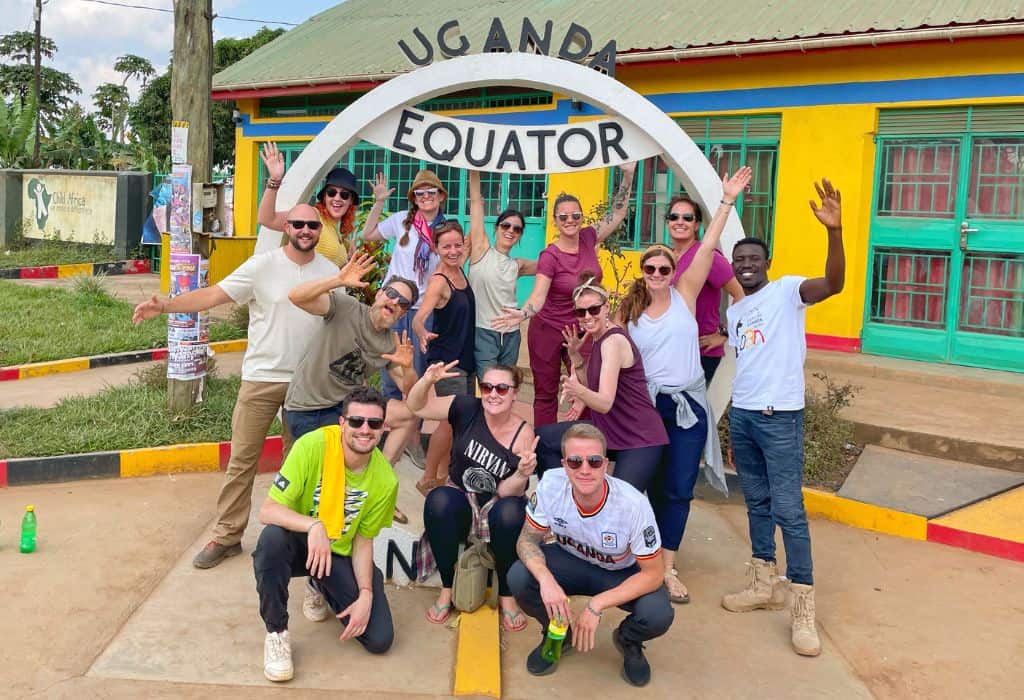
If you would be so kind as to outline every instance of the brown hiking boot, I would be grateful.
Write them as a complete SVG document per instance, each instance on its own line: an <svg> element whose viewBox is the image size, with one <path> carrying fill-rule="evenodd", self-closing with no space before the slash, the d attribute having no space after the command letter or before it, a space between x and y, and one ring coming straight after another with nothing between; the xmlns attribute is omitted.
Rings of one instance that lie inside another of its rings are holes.
<svg viewBox="0 0 1024 700"><path fill-rule="evenodd" d="M721 602L723 608L733 612L746 612L759 609L781 610L785 605L785 589L779 579L775 563L756 558L752 558L747 564L751 571L750 580L746 589L735 593L724 595Z"/></svg>
<svg viewBox="0 0 1024 700"><path fill-rule="evenodd" d="M791 608L792 628L792 645L797 654L807 656L817 656L820 652L820 642L815 623L815 599L813 586L793 583L790 587L793 595Z"/></svg>
<svg viewBox="0 0 1024 700"><path fill-rule="evenodd" d="M202 569L207 569L215 567L228 557L235 556L242 552L242 548L240 542L229 546L220 544L215 541L210 541L201 551L197 553L192 562L194 567Z"/></svg>

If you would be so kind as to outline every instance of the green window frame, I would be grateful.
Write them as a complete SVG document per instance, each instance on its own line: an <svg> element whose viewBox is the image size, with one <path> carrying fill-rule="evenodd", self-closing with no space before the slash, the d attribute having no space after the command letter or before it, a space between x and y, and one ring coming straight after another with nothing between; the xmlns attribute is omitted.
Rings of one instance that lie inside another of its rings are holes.
<svg viewBox="0 0 1024 700"><path fill-rule="evenodd" d="M676 122L702 150L716 172L732 172L743 164L750 165L755 172L751 184L736 206L746 234L765 240L771 250L774 220L781 114L676 118ZM664 222L668 203L674 194L686 194L685 188L677 181L675 175L659 155L638 163L634 185L633 205L624 225L625 233L621 241L623 249L640 250L656 243L668 243ZM610 178L608 193L610 199L619 178ZM704 211L706 222L709 213Z"/></svg>

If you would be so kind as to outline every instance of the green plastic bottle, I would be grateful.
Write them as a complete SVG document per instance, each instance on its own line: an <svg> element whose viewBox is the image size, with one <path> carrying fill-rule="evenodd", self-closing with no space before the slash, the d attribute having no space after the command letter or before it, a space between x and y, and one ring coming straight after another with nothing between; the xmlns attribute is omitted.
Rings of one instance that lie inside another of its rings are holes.
<svg viewBox="0 0 1024 700"><path fill-rule="evenodd" d="M23 553L30 553L35 551L36 547L36 541L37 521L33 505L28 505L22 521L20 544L20 551Z"/></svg>
<svg viewBox="0 0 1024 700"><path fill-rule="evenodd" d="M541 652L542 659L551 663L556 663L559 661L563 644L567 633L568 625L555 618L550 619L547 632Z"/></svg>

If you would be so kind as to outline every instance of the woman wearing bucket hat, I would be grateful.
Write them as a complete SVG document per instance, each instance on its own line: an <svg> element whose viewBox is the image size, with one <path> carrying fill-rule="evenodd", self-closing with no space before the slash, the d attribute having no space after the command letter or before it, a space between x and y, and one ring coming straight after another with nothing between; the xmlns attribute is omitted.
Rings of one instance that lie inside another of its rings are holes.
<svg viewBox="0 0 1024 700"><path fill-rule="evenodd" d="M439 263L432 231L446 220L442 210L447 198L447 191L436 174L430 170L420 170L415 176L407 194L409 208L393 214L372 227L372 213L361 238L368 241L390 240L395 242L388 270L387 277L398 275L416 282L419 288L419 298L423 299L430 279ZM419 307L418 303L395 326L394 330L400 333L407 332L415 349L414 368L418 376L422 376L426 365L426 356L412 326L412 321ZM374 187L375 207L387 198L388 189L386 179L379 173ZM388 376L382 376L382 392L389 398L401 399L401 393ZM432 319L428 319L425 325L428 330L432 327Z"/></svg>
<svg viewBox="0 0 1024 700"><path fill-rule="evenodd" d="M319 214L321 225L320 241L316 247L316 251L341 268L348 260L349 239L354 230L355 215L359 199L358 188L354 175L346 168L334 168L327 174L323 186L317 194L315 206ZM259 205L257 224L273 229L283 231L287 220L287 211L277 211L276 206L277 191L285 173L284 157L275 144L269 142L264 144L260 154L268 173L266 188Z"/></svg>

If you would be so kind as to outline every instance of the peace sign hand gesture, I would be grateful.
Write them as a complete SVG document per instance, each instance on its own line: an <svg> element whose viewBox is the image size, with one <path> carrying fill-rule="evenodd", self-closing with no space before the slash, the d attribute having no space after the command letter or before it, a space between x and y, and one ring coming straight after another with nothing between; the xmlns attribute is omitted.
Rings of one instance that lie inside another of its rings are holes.
<svg viewBox="0 0 1024 700"><path fill-rule="evenodd" d="M521 448L518 450L513 450L513 454L519 457L519 463L517 468L517 472L528 479L534 472L537 464L536 450L540 437L536 435L531 445L527 448Z"/></svg>
<svg viewBox="0 0 1024 700"><path fill-rule="evenodd" d="M431 384L434 384L445 379L455 378L460 376L459 372L452 371L458 364L458 359L449 363L439 362L434 363L427 367L422 378L426 380Z"/></svg>
<svg viewBox="0 0 1024 700"><path fill-rule="evenodd" d="M407 369L411 368L413 363L414 349L407 331L403 331L401 339L397 332L393 332L393 337L396 347L394 353L386 353L381 355L382 359L390 361L397 365Z"/></svg>

